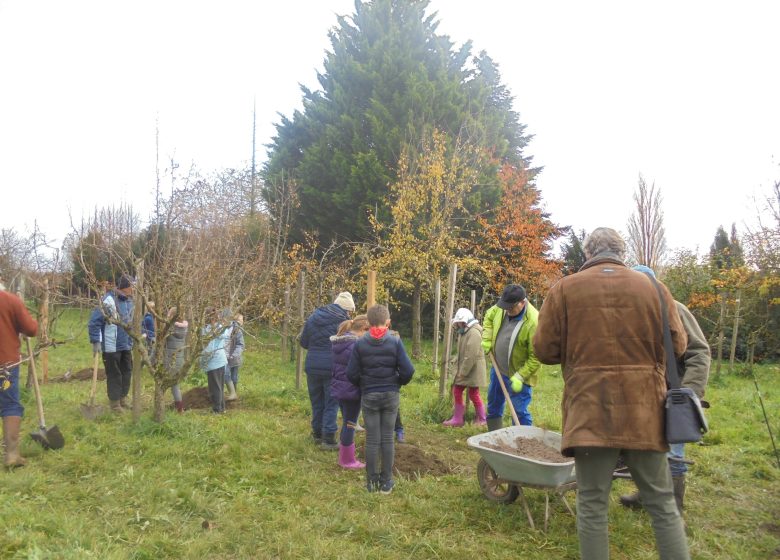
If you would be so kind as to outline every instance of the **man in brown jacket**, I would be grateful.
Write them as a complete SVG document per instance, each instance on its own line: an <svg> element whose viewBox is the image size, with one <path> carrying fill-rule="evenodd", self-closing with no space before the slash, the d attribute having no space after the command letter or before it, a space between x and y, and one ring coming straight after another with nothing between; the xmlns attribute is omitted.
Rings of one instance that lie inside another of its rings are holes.
<svg viewBox="0 0 780 560"><path fill-rule="evenodd" d="M536 356L544 364L561 364L564 383L562 410L563 431L562 454L575 457L577 487L577 523L582 559L607 559L609 555L607 514L614 466L621 453L643 497L643 504L652 518L657 546L661 559L688 559L689 554L681 518L676 507L666 453L669 449L664 433L665 365L661 303L654 282L647 275L628 269L624 263L625 243L614 229L597 227L585 241L583 247L587 261L578 273L564 278L551 289L540 312L538 327L533 340ZM675 354L681 356L686 349L687 338L670 292L661 284L667 309Z"/></svg>
<svg viewBox="0 0 780 560"><path fill-rule="evenodd" d="M3 434L5 449L4 466L8 468L23 466L26 462L19 453L19 432L24 409L19 398L19 364L21 360L19 335L36 336L38 327L37 323L32 317L19 297L0 289L0 414L3 420Z"/></svg>

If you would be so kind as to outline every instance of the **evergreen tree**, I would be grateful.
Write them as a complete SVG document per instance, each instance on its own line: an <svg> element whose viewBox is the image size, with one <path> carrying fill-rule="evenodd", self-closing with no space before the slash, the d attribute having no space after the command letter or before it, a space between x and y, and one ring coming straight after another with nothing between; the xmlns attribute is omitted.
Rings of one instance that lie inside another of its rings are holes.
<svg viewBox="0 0 780 560"><path fill-rule="evenodd" d="M563 262L562 272L564 276L576 273L583 265L586 261L583 245L586 236L586 232L582 229L578 235L573 228L569 233L569 239L561 245L561 258Z"/></svg>
<svg viewBox="0 0 780 560"><path fill-rule="evenodd" d="M323 73L318 76L321 91L303 90L303 112L295 112L291 118L282 118L269 149L269 157L263 171L266 186L284 172L298 183L300 204L292 222L300 240L304 231L317 231L323 247L333 239L362 240L371 237L370 214L377 212L381 221L389 221L387 202L388 186L397 180L398 161L404 146L417 144L435 129L442 130L453 143L460 137L492 154L498 160L528 167L522 153L528 139L516 113L511 110L511 97L501 82L496 65L485 53L472 57L470 42L456 50L447 36L437 34L435 15L426 15L428 0L356 0L354 15L340 17L330 36L332 51L326 54ZM481 210L496 203L500 196L494 165L481 170L478 185L466 202L470 210ZM263 191L267 201L272 202L273 190Z"/></svg>

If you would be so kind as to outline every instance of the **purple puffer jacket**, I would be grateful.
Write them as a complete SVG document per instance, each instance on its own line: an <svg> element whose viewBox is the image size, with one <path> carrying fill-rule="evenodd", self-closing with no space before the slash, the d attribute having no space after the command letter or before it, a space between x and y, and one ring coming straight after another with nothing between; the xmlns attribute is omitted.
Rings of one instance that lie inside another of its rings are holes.
<svg viewBox="0 0 780 560"><path fill-rule="evenodd" d="M332 367L331 396L339 400L350 400L359 401L361 398L360 388L350 382L346 375L347 366L354 346L358 339L356 335L348 332L344 335L330 337L332 348Z"/></svg>

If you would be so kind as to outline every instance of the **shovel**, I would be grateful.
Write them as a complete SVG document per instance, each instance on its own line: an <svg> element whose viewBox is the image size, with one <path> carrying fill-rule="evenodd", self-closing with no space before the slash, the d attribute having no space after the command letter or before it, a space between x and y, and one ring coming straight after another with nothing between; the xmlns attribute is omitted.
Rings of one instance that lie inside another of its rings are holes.
<svg viewBox="0 0 780 560"><path fill-rule="evenodd" d="M506 403L509 407L512 417L516 426L520 426L520 422L517 415L508 391L504 383L502 373L497 365L495 357L492 351L489 353L492 363L493 367L497 373L496 377L504 394Z"/></svg>
<svg viewBox="0 0 780 560"><path fill-rule="evenodd" d="M36 402L39 421L39 429L31 434L32 439L39 443L45 449L61 449L64 445L64 437L56 425L48 429L46 428L41 396L35 366L30 339L28 337L26 340L28 354L30 359L30 365Z"/></svg>
<svg viewBox="0 0 780 560"><path fill-rule="evenodd" d="M95 405L95 399L99 359L99 354L97 351L94 355L94 359L92 381L90 394L88 403L81 403L81 410L82 414L86 419L93 420L104 413L104 407L101 405Z"/></svg>

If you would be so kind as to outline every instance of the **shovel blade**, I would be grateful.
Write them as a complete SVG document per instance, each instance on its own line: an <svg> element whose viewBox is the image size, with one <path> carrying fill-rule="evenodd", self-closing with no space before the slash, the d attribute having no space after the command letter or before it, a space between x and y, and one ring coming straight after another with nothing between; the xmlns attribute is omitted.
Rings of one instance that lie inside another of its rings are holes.
<svg viewBox="0 0 780 560"><path fill-rule="evenodd" d="M64 447L64 437L56 425L47 429L43 427L36 431L31 433L31 438L38 443L45 449L49 449L56 450Z"/></svg>
<svg viewBox="0 0 780 560"><path fill-rule="evenodd" d="M103 405L94 405L86 403L82 403L81 406L81 413L86 419L93 420L104 414L105 411Z"/></svg>

